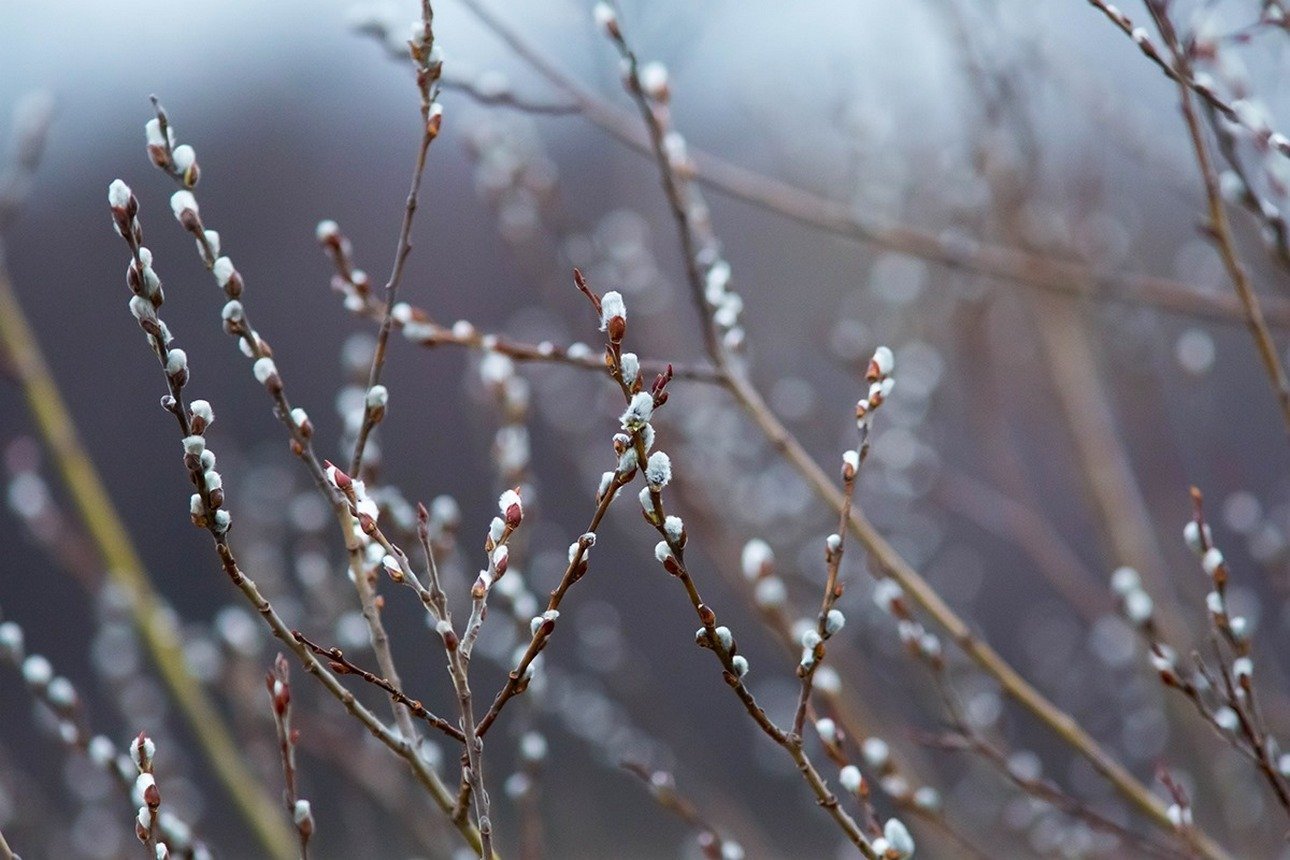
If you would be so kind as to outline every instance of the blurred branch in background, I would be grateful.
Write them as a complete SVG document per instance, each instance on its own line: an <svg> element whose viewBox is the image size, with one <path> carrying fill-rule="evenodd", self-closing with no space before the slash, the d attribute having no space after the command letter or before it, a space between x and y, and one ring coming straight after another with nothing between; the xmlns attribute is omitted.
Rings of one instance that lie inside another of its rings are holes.
<svg viewBox="0 0 1290 860"><path fill-rule="evenodd" d="M1126 275L1101 271L1080 262L997 245L960 236L942 236L913 226L872 222L845 203L836 202L690 147L688 151L694 181L737 199L846 238L931 261L952 270L961 270L1058 293L1152 306L1183 315L1232 322L1244 319L1242 305L1231 297L1204 292L1190 285L1150 275ZM582 117L641 154L650 154L650 142L629 113L606 102L591 90L561 70L544 52L479 0L462 0L462 4L539 74L576 105ZM1266 311L1269 321L1280 327L1290 327L1290 301L1269 298Z"/></svg>

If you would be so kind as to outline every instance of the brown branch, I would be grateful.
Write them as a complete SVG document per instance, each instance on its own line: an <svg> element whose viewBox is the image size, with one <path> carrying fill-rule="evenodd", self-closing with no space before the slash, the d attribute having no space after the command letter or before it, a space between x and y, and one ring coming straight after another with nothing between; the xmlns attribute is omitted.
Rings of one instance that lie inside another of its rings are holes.
<svg viewBox="0 0 1290 860"><path fill-rule="evenodd" d="M421 702L406 695L403 691L386 679L377 676L350 661L338 647L327 648L312 641L298 630L291 630L293 638L306 646L315 654L328 660L333 671L340 675L351 674L384 691L394 700L408 708L412 714L457 742L464 742L465 738L460 730L424 707Z"/></svg>
<svg viewBox="0 0 1290 860"><path fill-rule="evenodd" d="M419 38L410 43L411 52L417 71L417 84L421 94L421 112L423 131L418 148L409 191L406 199L395 258L385 289L385 306L370 369L367 391L372 392L380 383L392 322L392 314L407 259L411 251L411 232L416 211L429 147L438 134L441 126L442 110L436 101L442 64L434 45L433 11L429 0L422 0L422 31ZM384 403L377 407L370 402L365 407L364 420L359 430L348 472L355 477L361 477L362 459L368 436L384 412Z"/></svg>

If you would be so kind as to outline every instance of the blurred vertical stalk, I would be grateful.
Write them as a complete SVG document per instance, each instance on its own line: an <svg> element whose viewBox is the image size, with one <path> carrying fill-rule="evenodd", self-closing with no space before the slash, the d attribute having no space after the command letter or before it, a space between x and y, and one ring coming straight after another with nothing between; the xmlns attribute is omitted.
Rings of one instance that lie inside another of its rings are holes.
<svg viewBox="0 0 1290 860"><path fill-rule="evenodd" d="M277 813L279 804L246 766L244 756L221 717L215 704L188 671L180 643L125 527L79 437L74 424L12 287L0 244L0 344L21 387L40 434L53 455L67 489L107 569L108 579L126 595L134 622L173 700L177 703L211 768L215 771L245 821L269 856L281 860L295 857L295 837Z"/></svg>

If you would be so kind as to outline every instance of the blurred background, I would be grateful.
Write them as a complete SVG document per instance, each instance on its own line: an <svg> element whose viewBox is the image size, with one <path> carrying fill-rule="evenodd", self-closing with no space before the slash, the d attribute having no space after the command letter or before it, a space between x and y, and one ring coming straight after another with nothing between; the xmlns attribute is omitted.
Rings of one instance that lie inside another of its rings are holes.
<svg viewBox="0 0 1290 860"><path fill-rule="evenodd" d="M1132 564L1190 641L1205 643L1204 576L1181 540L1192 483L1204 490L1216 538L1234 569L1229 601L1251 622L1270 727L1286 726L1287 560L1290 500L1284 427L1217 253L1198 227L1206 201L1171 83L1097 9L1076 0L1019 6L986 0L777 4L622 2L622 26L640 58L667 66L673 122L691 148L806 192L867 235L823 229L713 188L703 194L743 306L748 371L785 423L827 469L855 440L853 409L874 347L894 349L898 383L877 424L857 503L975 630L1149 784L1162 762L1187 788L1204 829L1243 857L1287 857L1279 808L1252 768L1159 684L1107 584L1113 569ZM5 228L4 265L81 433L160 595L173 607L191 672L213 692L251 767L277 795L280 773L263 675L279 648L235 594L184 507L189 491L169 419L155 407L165 388L126 309L126 250L111 228L105 189L118 176L131 185L166 294L165 318L190 358L192 395L209 399L240 559L290 623L374 666L334 530L241 356L217 323L222 298L168 210L172 184L148 163L143 132L155 93L201 164L200 209L247 282L246 300L296 403L310 411L321 455L347 461L345 420L362 394L375 325L346 311L313 230L335 218L377 286L389 271L420 126L410 63L390 53L419 11L415 2L355 10L350 2L80 3L0 4L0 115L53 109L47 148L17 218ZM653 539L628 497L614 507L545 659L544 682L506 713L487 751L502 850L537 820L546 857L700 857L693 830L654 803L621 759L668 771L708 817L754 857L852 857L787 760L753 725L693 640L688 601L652 558ZM655 164L570 108L572 101L462 2L434 6L445 71L444 130L431 152L402 296L447 325L457 319L528 342L600 344L594 316L571 285L572 265L627 299L630 347L649 360L702 362L702 338ZM558 582L568 543L584 530L622 404L605 380L570 367L523 364L526 409L482 381L477 352L447 345L428 350L396 335L387 368L390 414L378 432L379 480L409 502L455 499L460 543L447 565L460 615L498 493L521 477L533 509L513 564L536 596ZM261 856L167 695L81 527L15 383L0 391L7 505L0 512L0 609L78 690L89 730L123 744L142 728L155 738L164 798L224 857ZM671 453L697 579L755 668L749 682L770 713L788 721L797 693L793 658L762 623L739 568L745 541L766 539L799 615L814 614L824 576L822 542L837 520L720 391L678 380L658 421L659 445ZM930 749L919 739L946 726L939 695L873 600L863 551L845 560L847 624L836 660L842 683L918 785L934 786L944 815L990 856L1137 856L1134 847L1022 792L979 756ZM99 767L58 740L57 725L8 664L0 665L0 828L23 857L135 857L131 807ZM452 856L458 845L392 758L297 673L303 792L315 805L317 856ZM1044 775L1117 822L1144 830L1100 778L970 665L952 654L951 673L971 725L999 741L1014 771ZM1232 2L1173 5L1179 24L1221 46L1207 73L1270 120L1285 114L1286 30L1260 23L1278 3ZM486 4L542 59L631 119L615 50L594 27L588 2ZM413 596L381 583L405 687L441 714L453 711L444 660ZM1243 259L1280 335L1290 318L1290 280L1263 223L1235 200L1230 211ZM1287 163L1237 133L1233 145L1258 195L1279 208ZM514 635L499 610L481 645L477 697L487 702L509 668ZM967 849L910 819L923 857L964 857ZM541 734L549 750L539 766L519 753L525 733ZM500 93L553 110L515 110ZM382 697L350 684L384 716Z"/></svg>

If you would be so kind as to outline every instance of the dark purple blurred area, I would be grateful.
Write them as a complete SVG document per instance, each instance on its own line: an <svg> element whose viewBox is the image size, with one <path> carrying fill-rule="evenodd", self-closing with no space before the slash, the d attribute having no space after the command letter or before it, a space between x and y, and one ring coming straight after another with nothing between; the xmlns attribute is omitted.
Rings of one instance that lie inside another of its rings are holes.
<svg viewBox="0 0 1290 860"><path fill-rule="evenodd" d="M147 162L142 131L155 93L201 162L200 207L247 282L247 301L297 404L310 410L322 454L343 461L336 403L346 339L375 327L344 310L313 232L320 219L336 219L376 284L388 275L420 126L412 74L371 39L348 31L346 3L51 3L0 5L0 117L31 89L52 92L57 113L31 198L4 243L7 267L82 435L159 590L202 635L234 596L204 535L187 522L188 486L171 420L157 407L164 383L126 308L126 250L111 228L105 189L118 176L138 194L145 235L166 288L165 318L190 359L193 395L210 399L231 505L276 516L307 483L243 357L217 324L223 299L170 213L171 182ZM831 465L853 440L852 408L863 387L857 363L887 342L910 369L881 424L860 501L897 547L1023 672L1149 781L1153 763L1181 743L1160 715L1159 693L1114 614L1081 620L1033 570L1032 559L937 500L946 473L983 477L986 443L1001 445L1083 565L1103 580L1116 566L1047 374L1027 291L834 237L706 191L741 296L753 376L820 462ZM625 3L621 12L640 55L669 65L676 123L692 145L886 219L985 238L998 229L970 155L983 141L935 3ZM550 857L697 857L686 831L608 758L627 718L689 793L748 844L749 856L848 856L781 753L756 732L706 654L693 647L690 606L651 558L652 539L629 496L611 512L591 574L569 596L570 623L545 657L565 698L489 738L500 831L510 839L517 820L503 788L521 726L532 719L552 745L541 788ZM595 288L623 290L633 311L631 341L643 357L696 362L703 350L655 167L578 117L528 117L446 93L443 134L432 147L403 297L437 315L528 340L599 343L595 319L568 274L587 259ZM1177 535L1189 513L1187 485L1203 486L1260 627L1259 653L1274 684L1286 639L1287 455L1273 400L1242 326L1191 320L1126 303L1079 302L1121 438L1142 488L1168 575L1201 625L1204 582ZM1195 227L1203 203L1168 82L1082 2L1008 12L1004 43L1034 45L1052 79L1035 82L1025 101L1044 145L1016 242L1089 246L1096 263L1228 291L1221 268ZM678 385L660 426L695 521L704 588L739 635L761 697L783 715L796 695L793 667L733 583L743 541L760 535L776 546L803 614L818 602L823 538L837 523L717 394ZM378 435L385 476L413 502L451 493L462 506L462 583L483 557L479 545L500 488L489 460L497 412L478 389L477 357L449 346L427 351L395 336L388 366L391 410ZM125 803L76 796L90 769L67 758L33 709L18 674L0 666L0 829L50 839L21 853L30 858L137 855ZM584 529L621 405L595 376L529 365L537 404L530 428L538 503L526 570L538 595L553 587L566 546ZM96 666L94 600L51 562L8 508L0 510L0 607L83 693L96 730L123 742L141 727L124 723ZM937 701L870 600L860 551L847 559L854 666L893 746L939 726ZM593 30L587 3L492 3L563 69L622 107L616 57ZM312 774L308 755L302 768L320 820L318 856L412 856L422 848L365 808L328 809L335 775ZM217 786L171 711L171 749L191 770L174 794L224 856L256 856L254 844ZM443 713L452 710L441 654L411 594L382 585L405 684ZM447 68L504 70L516 91L540 99L553 93L455 3L442 3L435 24ZM996 724L1074 792L1105 801L1107 787L990 684L969 676L963 699L1006 712ZM940 768L947 809L962 821L985 817L1020 841L1030 820L995 775L962 759ZM557 180L539 203L503 198L483 151L510 137ZM0 449L34 433L19 390L0 384ZM1234 218L1262 290L1285 298L1286 274L1266 263L1249 220ZM1262 844L1268 821L1224 807L1214 833ZM617 246L642 250L637 292L613 281ZM1255 526L1223 525L1233 500L1258 508ZM989 386L1003 411L976 423L973 400ZM588 744L569 726L581 708L601 743ZM480 660L485 702L505 674ZM744 466L709 483L700 464ZM51 462L41 464L56 497L66 502Z"/></svg>

